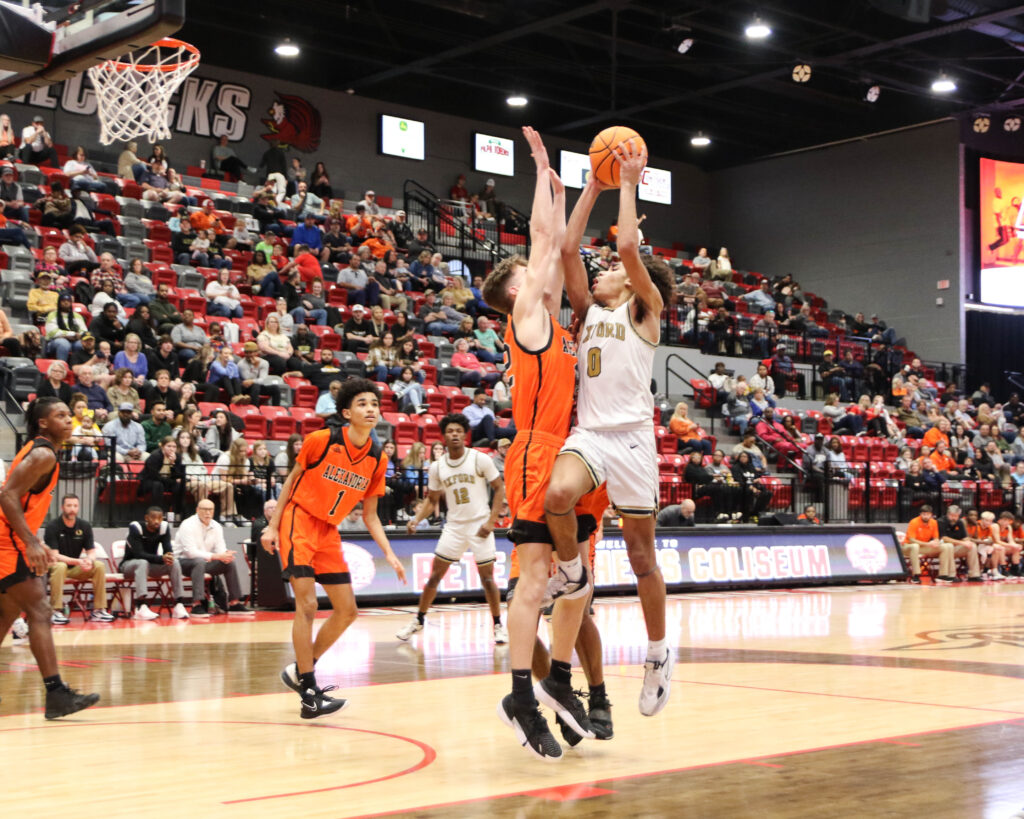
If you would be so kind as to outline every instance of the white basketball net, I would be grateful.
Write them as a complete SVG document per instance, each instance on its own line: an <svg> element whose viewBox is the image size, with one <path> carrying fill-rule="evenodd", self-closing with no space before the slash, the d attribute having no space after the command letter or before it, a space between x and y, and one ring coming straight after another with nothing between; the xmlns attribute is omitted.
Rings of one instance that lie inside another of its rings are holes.
<svg viewBox="0 0 1024 819"><path fill-rule="evenodd" d="M101 129L100 140L103 145L145 137L152 142L172 137L167 114L170 99L183 81L199 65L200 53L194 46L179 40L163 39L147 47L89 68L88 73L96 92Z"/></svg>

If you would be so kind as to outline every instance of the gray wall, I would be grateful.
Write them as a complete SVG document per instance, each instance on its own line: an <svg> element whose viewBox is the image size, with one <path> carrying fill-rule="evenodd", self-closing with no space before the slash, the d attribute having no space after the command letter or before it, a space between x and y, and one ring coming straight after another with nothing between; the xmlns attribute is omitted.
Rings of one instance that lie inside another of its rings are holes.
<svg viewBox="0 0 1024 819"><path fill-rule="evenodd" d="M960 205L959 135L957 124L950 122L825 149L756 163L715 173L712 182L712 233L716 243L728 246L735 265L774 275L791 272L804 288L824 296L834 308L878 314L926 358L961 362ZM936 281L948 278L950 290L937 291ZM940 295L946 303L940 308L934 302Z"/></svg>
<svg viewBox="0 0 1024 819"><path fill-rule="evenodd" d="M260 136L268 131L259 121L267 117L276 93L299 95L314 105L323 117L321 146L310 154L294 153L310 171L317 160L325 161L334 187L343 189L346 200L358 201L367 188L394 199L399 207L404 180L411 178L443 197L460 173L466 173L470 193L479 190L489 175L471 170L474 131L516 140L514 177L495 176L498 197L528 213L534 192L534 164L520 130L370 99L203 64L186 82L172 104L180 103L182 92L201 103L178 105L172 118L174 137L164 143L173 165L180 172L208 156L214 133L228 132L237 153L250 165L256 165L268 143ZM639 202L639 211L649 215L643 229L648 238L667 243L676 240L698 242L710 232L710 216L707 209L709 176L695 167L655 155L650 164L673 172L673 205ZM18 134L35 113L42 113L57 143L98 145L99 129L92 89L75 82L56 85L32 96L40 105L13 103L0 106L0 111L9 113ZM378 155L378 118L380 114L404 116L426 122L426 162ZM617 212L617 198L605 193L595 209L589 233L602 235ZM553 166L558 170L560 149L586 153L587 144L544 135ZM522 125L531 124L529 107L522 109ZM566 192L571 206L578 192L571 189ZM107 150L119 152L122 144L116 143ZM140 151L149 144L140 139Z"/></svg>

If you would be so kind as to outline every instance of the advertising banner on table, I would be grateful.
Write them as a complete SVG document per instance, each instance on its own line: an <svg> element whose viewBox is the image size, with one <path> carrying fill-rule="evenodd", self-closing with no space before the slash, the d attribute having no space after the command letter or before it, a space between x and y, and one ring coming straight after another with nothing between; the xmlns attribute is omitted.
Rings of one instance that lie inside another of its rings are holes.
<svg viewBox="0 0 1024 819"><path fill-rule="evenodd" d="M658 562L670 592L747 587L780 587L865 582L884 582L904 577L907 570L892 526L802 526L770 528L719 527L659 530L655 539ZM369 537L343 533L343 544L356 596L362 602L408 599L419 595L430 574L437 532L412 535L391 535L391 546L405 568L409 585L402 586ZM625 542L615 529L596 545L594 572L597 591L629 592L635 589L635 579L630 567ZM451 567L438 589L439 602L482 595L479 574L470 554ZM496 533L499 547L493 575L500 589L507 589L511 546L501 533Z"/></svg>

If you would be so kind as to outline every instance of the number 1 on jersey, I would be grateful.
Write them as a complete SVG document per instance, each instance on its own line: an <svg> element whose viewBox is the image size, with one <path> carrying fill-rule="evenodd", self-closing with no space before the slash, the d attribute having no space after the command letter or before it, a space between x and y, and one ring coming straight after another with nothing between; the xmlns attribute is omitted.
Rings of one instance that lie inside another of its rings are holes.
<svg viewBox="0 0 1024 819"><path fill-rule="evenodd" d="M328 516L333 516L341 502L347 490L344 489L339 491L337 497L328 514Z"/></svg>

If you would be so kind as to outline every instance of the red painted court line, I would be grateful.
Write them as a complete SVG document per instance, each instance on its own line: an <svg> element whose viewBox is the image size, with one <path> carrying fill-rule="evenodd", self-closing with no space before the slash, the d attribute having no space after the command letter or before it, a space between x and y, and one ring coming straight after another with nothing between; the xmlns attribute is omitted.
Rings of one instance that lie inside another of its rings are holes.
<svg viewBox="0 0 1024 819"><path fill-rule="evenodd" d="M848 694L844 694L786 689L730 683L722 683L692 680L681 680L674 677L672 682L714 687L723 687L770 692L866 701L929 707L948 708L958 710L978 711L987 713L1010 714L1022 715L1024 712L1015 710L986 708L973 706L911 701L877 697L871 697ZM616 674L605 671L605 677L612 676L631 679L641 679L636 675Z"/></svg>
<svg viewBox="0 0 1024 819"><path fill-rule="evenodd" d="M852 747L893 739L889 737L852 741L790 751L777 752L759 757L703 763L677 768L631 774L601 780L597 782L611 782L652 777L737 764L754 764L765 759L784 758L823 751ZM372 819L370 817L391 816L473 803L480 803L519 796L528 795L532 792L512 792L487 797L467 799L421 806L413 806L397 810L358 815L345 819ZM893 738L925 736L952 732L999 724L1019 725L1011 719L985 721L979 723L898 735Z"/></svg>
<svg viewBox="0 0 1024 819"><path fill-rule="evenodd" d="M920 743L903 742L892 740L888 740L885 739L881 740L877 740L877 742L901 746L914 747L921 747Z"/></svg>
<svg viewBox="0 0 1024 819"><path fill-rule="evenodd" d="M588 784L573 784L560 786L527 792L523 794L546 800L560 802L573 801L613 794L617 791L594 787Z"/></svg>
<svg viewBox="0 0 1024 819"><path fill-rule="evenodd" d="M744 764L748 765L779 769L785 767L782 765L756 761L743 761L739 764Z"/></svg>

